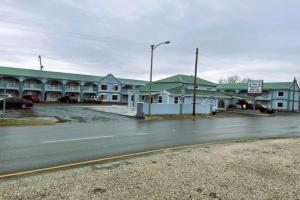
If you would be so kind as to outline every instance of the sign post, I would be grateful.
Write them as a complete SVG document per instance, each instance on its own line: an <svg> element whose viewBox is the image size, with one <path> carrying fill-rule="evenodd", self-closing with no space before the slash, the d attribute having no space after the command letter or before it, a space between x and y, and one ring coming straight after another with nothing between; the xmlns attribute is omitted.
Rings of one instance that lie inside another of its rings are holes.
<svg viewBox="0 0 300 200"><path fill-rule="evenodd" d="M255 110L255 106L256 96L258 96L262 95L263 91L263 80L249 80L248 83L248 94L252 96L253 96L253 110Z"/></svg>

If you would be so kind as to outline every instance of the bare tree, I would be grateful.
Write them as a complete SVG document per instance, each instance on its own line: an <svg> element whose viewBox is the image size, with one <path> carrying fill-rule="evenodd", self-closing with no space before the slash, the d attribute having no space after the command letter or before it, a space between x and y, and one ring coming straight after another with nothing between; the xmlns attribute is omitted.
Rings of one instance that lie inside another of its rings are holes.
<svg viewBox="0 0 300 200"><path fill-rule="evenodd" d="M234 76L230 76L227 78L227 82L230 83L236 83L240 82L241 78L237 75L232 75Z"/></svg>
<svg viewBox="0 0 300 200"><path fill-rule="evenodd" d="M241 78L241 77L237 75L234 75L230 76L226 78L221 78L217 81L221 84L228 83L246 83L250 80L252 79L248 78Z"/></svg>
<svg viewBox="0 0 300 200"><path fill-rule="evenodd" d="M227 80L223 78L220 78L218 81L219 84L222 84L227 82Z"/></svg>
<svg viewBox="0 0 300 200"><path fill-rule="evenodd" d="M248 78L244 78L239 82L242 83L247 83L252 79Z"/></svg>

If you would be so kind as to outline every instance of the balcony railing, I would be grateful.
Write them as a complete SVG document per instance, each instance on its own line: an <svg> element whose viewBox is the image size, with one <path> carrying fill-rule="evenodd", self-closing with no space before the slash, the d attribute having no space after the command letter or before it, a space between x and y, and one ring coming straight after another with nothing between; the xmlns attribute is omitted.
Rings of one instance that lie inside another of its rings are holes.
<svg viewBox="0 0 300 200"><path fill-rule="evenodd" d="M89 93L87 92L95 93L96 92L96 88L85 88L84 87L83 92Z"/></svg>
<svg viewBox="0 0 300 200"><path fill-rule="evenodd" d="M34 89L41 90L42 88L42 84L24 84L23 87L23 89Z"/></svg>
<svg viewBox="0 0 300 200"><path fill-rule="evenodd" d="M6 84L6 88L9 89L19 89L19 83L13 83L9 82L7 83ZM4 83L1 83L0 86L0 88L4 88L5 87Z"/></svg>
<svg viewBox="0 0 300 200"><path fill-rule="evenodd" d="M80 88L75 86L68 86L70 87L67 86L66 88L66 92L80 92Z"/></svg>
<svg viewBox="0 0 300 200"><path fill-rule="evenodd" d="M55 91L62 91L62 85L46 85L46 90Z"/></svg>

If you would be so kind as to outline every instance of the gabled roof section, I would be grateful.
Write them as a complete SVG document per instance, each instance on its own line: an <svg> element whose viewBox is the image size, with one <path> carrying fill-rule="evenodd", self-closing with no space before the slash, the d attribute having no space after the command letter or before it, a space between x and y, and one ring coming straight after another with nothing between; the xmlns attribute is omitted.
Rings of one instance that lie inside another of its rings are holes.
<svg viewBox="0 0 300 200"><path fill-rule="evenodd" d="M179 74L177 75L176 75L166 78L156 81L154 82L163 83L178 83L189 84L193 84L194 82L194 76L189 75L185 75ZM216 86L218 85L214 83L197 77L197 84L200 84L210 86Z"/></svg>
<svg viewBox="0 0 300 200"><path fill-rule="evenodd" d="M77 74L69 73L56 72L46 71L37 70L18 68L6 67L0 66L0 74L10 76L30 77L34 78L38 78L57 79L73 80L82 81L97 81L103 77L98 76L86 75Z"/></svg>
<svg viewBox="0 0 300 200"><path fill-rule="evenodd" d="M122 84L121 83L121 81L116 78L116 77L111 74L109 74L98 81L102 82L115 84L114 83Z"/></svg>
<svg viewBox="0 0 300 200"><path fill-rule="evenodd" d="M140 86L144 86L149 82L147 81L141 80L127 79L119 78L119 79L123 84L130 85Z"/></svg>
<svg viewBox="0 0 300 200"><path fill-rule="evenodd" d="M152 92L159 92L161 91L170 89L175 88L183 85L180 83L158 83L154 82L156 83L152 83L152 89L151 87ZM149 88L150 84L145 85L147 86L143 86L139 88L138 89L139 92L148 92L149 90Z"/></svg>
<svg viewBox="0 0 300 200"><path fill-rule="evenodd" d="M290 89L290 88L293 84L293 82L267 82L263 84L263 89L277 90L280 89ZM221 90L247 90L248 88L248 83L228 83L226 84L218 84L217 88Z"/></svg>

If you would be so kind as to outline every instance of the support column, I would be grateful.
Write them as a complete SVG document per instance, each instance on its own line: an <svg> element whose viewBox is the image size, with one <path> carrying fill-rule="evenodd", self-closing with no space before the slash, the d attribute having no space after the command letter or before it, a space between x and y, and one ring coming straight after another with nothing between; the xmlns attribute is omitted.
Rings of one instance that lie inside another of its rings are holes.
<svg viewBox="0 0 300 200"><path fill-rule="evenodd" d="M84 82L80 82L80 102L83 102L84 96L83 97L84 91L84 85L85 83Z"/></svg>
<svg viewBox="0 0 300 200"><path fill-rule="evenodd" d="M99 82L95 83L96 87L96 96L99 96Z"/></svg>
<svg viewBox="0 0 300 200"><path fill-rule="evenodd" d="M65 80L63 80L62 83L63 84L62 87L62 96L65 96L66 94L66 85L67 81Z"/></svg>
<svg viewBox="0 0 300 200"><path fill-rule="evenodd" d="M23 90L24 78L19 78L19 97L22 97L23 95Z"/></svg>
<svg viewBox="0 0 300 200"><path fill-rule="evenodd" d="M46 84L47 80L43 79L42 82L41 98L41 102L47 101L46 100L46 95L45 97L46 89Z"/></svg>

